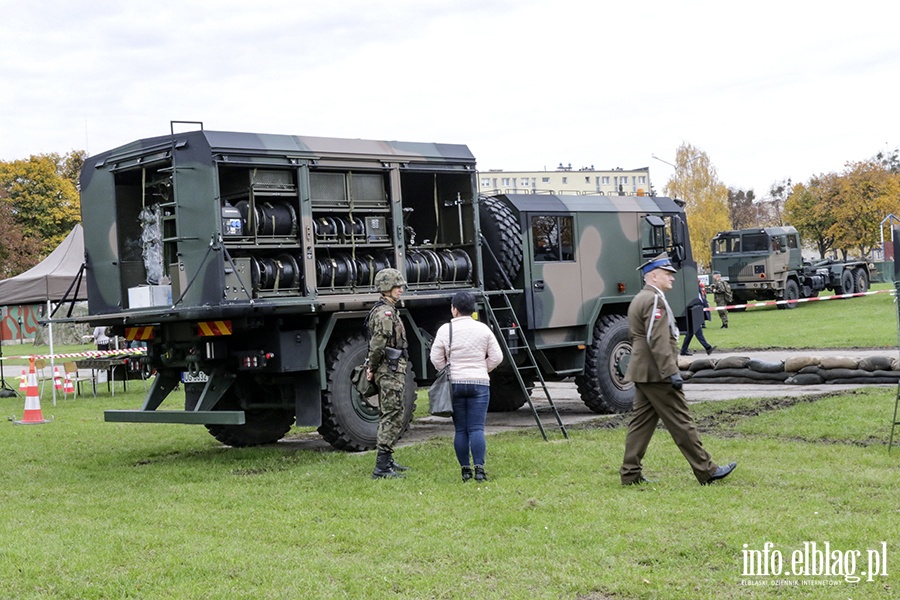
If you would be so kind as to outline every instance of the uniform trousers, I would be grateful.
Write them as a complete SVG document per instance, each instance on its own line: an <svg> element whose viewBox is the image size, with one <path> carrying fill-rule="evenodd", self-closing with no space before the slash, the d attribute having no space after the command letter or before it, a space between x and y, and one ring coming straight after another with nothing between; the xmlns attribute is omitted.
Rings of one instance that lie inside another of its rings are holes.
<svg viewBox="0 0 900 600"><path fill-rule="evenodd" d="M706 483L717 469L708 452L704 449L682 391L676 390L667 382L635 383L635 397L633 407L633 415L627 431L624 460L620 472L622 484L628 484L640 480L642 473L642 461L660 418L687 461L699 482Z"/></svg>
<svg viewBox="0 0 900 600"><path fill-rule="evenodd" d="M376 437L376 448L381 451L392 453L394 444L399 438L405 425L404 418L405 409L404 398L406 379L407 363L406 359L399 359L397 372L390 371L386 365L381 365L374 375L374 381L379 390L379 419Z"/></svg>

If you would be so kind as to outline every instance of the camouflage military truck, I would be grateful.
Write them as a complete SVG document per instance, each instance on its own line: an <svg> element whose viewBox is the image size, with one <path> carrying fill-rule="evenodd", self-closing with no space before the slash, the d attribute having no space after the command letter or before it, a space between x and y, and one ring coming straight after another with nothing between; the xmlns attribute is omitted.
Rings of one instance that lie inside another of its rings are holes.
<svg viewBox="0 0 900 600"><path fill-rule="evenodd" d="M642 284L636 267L647 258L667 250L683 270L669 300L678 314L696 290L696 267L692 261L682 205L668 198L613 196L478 196L474 156L462 145L373 141L199 130L140 140L87 159L80 180L90 324L111 326L116 334L146 345L146 368L156 374L140 410L106 411L106 421L203 424L220 442L237 447L278 441L294 425L315 427L331 445L345 450L374 448L378 398L362 399L350 385L351 370L365 359L367 344L362 323L378 297L372 281L380 268L398 267L409 282L400 309L411 342L406 418L412 418L417 384L428 384L435 375L427 356L436 329L449 319L449 299L459 290L473 291L483 307L506 300L513 311L491 320L497 334L507 335L515 325L524 335L542 374L549 379L575 376L584 402L597 412L624 411L631 406L632 388L622 379L631 352L624 313ZM522 371L523 349L513 346L492 378L492 410L517 410L527 399L516 372L530 382L537 374Z"/></svg>
<svg viewBox="0 0 900 600"><path fill-rule="evenodd" d="M797 307L796 299L817 297L821 290L833 290L837 295L868 291L873 266L865 260L843 261L826 260L803 261L800 236L793 226L749 229L720 232L712 240L712 268L728 281L733 291L733 304L742 304L756 300L782 300L786 302L777 305L779 309L791 309Z"/></svg>

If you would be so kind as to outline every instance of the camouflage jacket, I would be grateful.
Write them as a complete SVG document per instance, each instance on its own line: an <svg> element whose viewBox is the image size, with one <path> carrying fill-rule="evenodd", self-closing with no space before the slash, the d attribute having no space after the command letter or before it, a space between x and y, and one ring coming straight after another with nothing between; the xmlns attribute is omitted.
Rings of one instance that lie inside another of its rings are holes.
<svg viewBox="0 0 900 600"><path fill-rule="evenodd" d="M406 337L405 327L393 302L389 297L383 296L372 309L367 319L367 331L369 338L369 350L367 359L369 363L369 367L374 373L384 361L386 347L391 347L399 349L406 349L408 345Z"/></svg>
<svg viewBox="0 0 900 600"><path fill-rule="evenodd" d="M732 291L728 282L721 278L719 281L715 282L711 285L711 290L718 303L720 298L730 302L732 298Z"/></svg>

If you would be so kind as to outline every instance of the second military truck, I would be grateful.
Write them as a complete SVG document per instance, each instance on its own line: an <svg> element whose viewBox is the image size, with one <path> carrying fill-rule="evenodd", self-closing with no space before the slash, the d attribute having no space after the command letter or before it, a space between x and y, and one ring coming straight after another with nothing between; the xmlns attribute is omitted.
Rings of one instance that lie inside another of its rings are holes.
<svg viewBox="0 0 900 600"><path fill-rule="evenodd" d="M834 260L804 261L798 232L793 226L748 229L720 232L712 240L712 268L729 282L733 295L733 304L743 304L756 300L779 300L778 309L796 308L798 299L817 297L820 291L833 290L837 295L868 291L872 265L864 260L838 261Z"/></svg>
<svg viewBox="0 0 900 600"><path fill-rule="evenodd" d="M685 301L696 295L696 267L691 255L682 203L666 198L625 196L479 195L475 161L467 146L210 131L202 129L140 140L87 159L80 181L90 322L146 347L146 368L156 374L140 410L106 411L107 421L201 423L223 444L245 446L278 441L294 424L315 427L328 442L340 449L362 450L374 448L378 400L360 398L350 384L351 371L368 352L362 323L379 295L372 284L376 273L389 265L402 271L408 282L401 309L410 341L410 369L406 396L407 420L414 409L416 385L429 383L435 375L427 356L436 329L449 319L449 300L459 289L474 292L497 335L523 334L530 353L512 343L503 365L492 374L492 410L513 410L521 407L537 374L522 367L527 355L547 380L574 376L583 401L595 412L618 412L630 409L634 389L623 379L631 349L625 316L628 304L642 285L637 265L665 250L681 270L669 301L683 324Z"/></svg>

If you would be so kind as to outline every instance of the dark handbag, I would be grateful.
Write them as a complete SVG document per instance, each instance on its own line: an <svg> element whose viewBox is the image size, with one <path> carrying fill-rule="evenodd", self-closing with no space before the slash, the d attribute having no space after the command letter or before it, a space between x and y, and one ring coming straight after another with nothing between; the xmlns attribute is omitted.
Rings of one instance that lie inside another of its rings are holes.
<svg viewBox="0 0 900 600"><path fill-rule="evenodd" d="M448 417L452 415L452 387L450 379L450 346L452 346L452 321L450 327L450 342L448 346L448 362L438 373L436 378L428 390L429 406L429 413L435 416Z"/></svg>
<svg viewBox="0 0 900 600"><path fill-rule="evenodd" d="M378 394L378 389L374 382L369 380L366 378L367 364L363 363L355 367L352 371L350 379L353 386L364 399Z"/></svg>

